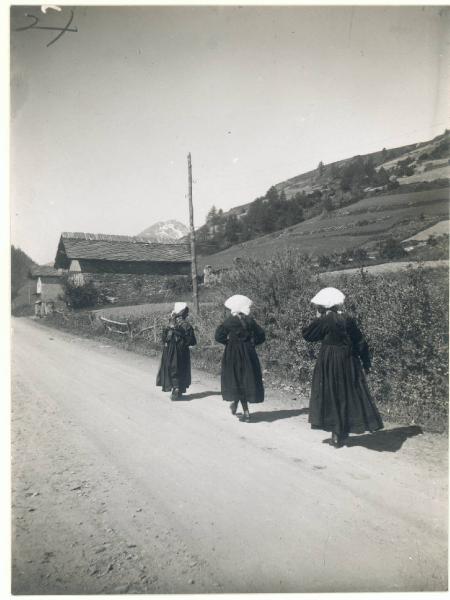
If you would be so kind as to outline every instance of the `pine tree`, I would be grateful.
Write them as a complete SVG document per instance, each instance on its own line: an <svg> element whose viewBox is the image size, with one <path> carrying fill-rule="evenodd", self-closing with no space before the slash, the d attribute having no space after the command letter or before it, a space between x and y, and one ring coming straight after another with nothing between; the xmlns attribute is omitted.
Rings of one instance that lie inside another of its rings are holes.
<svg viewBox="0 0 450 600"><path fill-rule="evenodd" d="M279 199L279 195L278 192L274 186L272 186L267 192L265 196L265 197L268 201L268 202L273 204L277 203Z"/></svg>
<svg viewBox="0 0 450 600"><path fill-rule="evenodd" d="M225 221L224 231L224 235L225 239L228 243L233 244L237 242L239 238L240 228L240 224L238 219L235 214L229 214Z"/></svg>

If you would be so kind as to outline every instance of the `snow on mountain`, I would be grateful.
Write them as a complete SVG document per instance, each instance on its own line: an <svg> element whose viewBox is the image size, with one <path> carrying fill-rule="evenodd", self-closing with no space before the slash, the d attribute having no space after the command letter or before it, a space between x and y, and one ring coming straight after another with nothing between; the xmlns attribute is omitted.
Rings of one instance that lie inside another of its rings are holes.
<svg viewBox="0 0 450 600"><path fill-rule="evenodd" d="M146 238L150 241L154 242L171 243L176 242L189 233L188 228L181 222L174 220L169 220L167 221L157 222L140 233L137 236Z"/></svg>

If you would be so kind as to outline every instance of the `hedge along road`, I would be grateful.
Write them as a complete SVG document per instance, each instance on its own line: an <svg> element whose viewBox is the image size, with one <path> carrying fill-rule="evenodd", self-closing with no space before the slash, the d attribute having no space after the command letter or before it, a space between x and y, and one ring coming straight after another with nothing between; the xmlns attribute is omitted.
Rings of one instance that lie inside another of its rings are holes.
<svg viewBox="0 0 450 600"><path fill-rule="evenodd" d="M154 386L157 361L42 326L30 319L13 319L13 393L12 406L13 528L12 587L15 594L49 594L245 592L414 591L446 589L447 555L447 499L446 438L430 434L406 438L406 428L374 434L371 447L363 447L355 436L355 445L336 450L321 441L328 435L308 428L306 411L297 404L283 405L276 393L269 393L266 402L253 410L254 422L247 424L232 416L218 394L219 382L200 372L194 372L189 401L173 402Z"/></svg>

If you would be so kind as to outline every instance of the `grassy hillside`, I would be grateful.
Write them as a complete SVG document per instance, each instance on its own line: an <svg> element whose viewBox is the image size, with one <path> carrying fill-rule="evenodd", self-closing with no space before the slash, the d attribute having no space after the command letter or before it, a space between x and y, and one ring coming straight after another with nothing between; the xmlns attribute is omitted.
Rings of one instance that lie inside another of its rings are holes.
<svg viewBox="0 0 450 600"><path fill-rule="evenodd" d="M198 251L201 256L219 252L234 245L248 242L269 234L279 232L330 211L346 208L362 200L396 193L405 194L442 188L448 186L450 170L450 133L446 131L430 141L392 149L385 149L365 155L359 155L326 165L320 162L317 168L274 185L264 195L247 204L235 207L226 212L213 206L207 216L205 224L197 230Z"/></svg>
<svg viewBox="0 0 450 600"><path fill-rule="evenodd" d="M389 177L395 178L400 187L409 185L414 183L449 178L449 159L450 137L447 131L445 133L429 141L391 149L387 149L361 156L357 156L325 165L321 165L316 169L277 184L276 189L280 192L284 192L288 199L300 192L310 193L316 190L328 189L332 196L344 192L346 187L350 193L352 187L359 184L352 176L352 166L357 165L358 161L364 163L370 162L376 172L385 171ZM366 193L371 194L370 185L366 188ZM355 173L359 177L359 173Z"/></svg>
<svg viewBox="0 0 450 600"><path fill-rule="evenodd" d="M214 268L229 267L237 257L244 258L249 257L263 259L270 259L276 251L287 249L293 249L316 256L333 252L342 252L353 248L364 247L370 253L376 253L380 242L392 236L402 240L449 217L449 187L440 189L407 193L399 193L365 198L349 206L328 212L302 222L292 227L236 245L214 255L200 257L198 262L201 270L207 263Z"/></svg>

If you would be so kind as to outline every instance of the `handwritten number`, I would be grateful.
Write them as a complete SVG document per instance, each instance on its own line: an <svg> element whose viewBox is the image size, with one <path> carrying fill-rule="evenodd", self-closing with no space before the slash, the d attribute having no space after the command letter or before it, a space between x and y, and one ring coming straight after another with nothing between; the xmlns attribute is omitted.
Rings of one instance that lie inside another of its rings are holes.
<svg viewBox="0 0 450 600"><path fill-rule="evenodd" d="M47 44L47 48L48 47L58 40L66 31L70 31L69 27L72 22L74 14L72 9L71 11L71 15L69 20L65 28L61 30L59 34L50 42ZM77 33L77 29L75 26L75 30Z"/></svg>
<svg viewBox="0 0 450 600"><path fill-rule="evenodd" d="M33 28L37 24L39 20L36 16L26 13L25 12L25 16L29 18L35 19L34 23L30 24L32 25L27 25L27 26L15 29L15 31L24 31Z"/></svg>
<svg viewBox="0 0 450 600"><path fill-rule="evenodd" d="M68 22L63 28L59 27L42 26L38 25L39 19L34 15L26 13L25 16L29 18L34 19L33 23L24 27L16 28L15 31L23 31L31 29L37 29L59 31L58 35L46 45L48 47L54 43L61 38L64 33L69 32L78 32L78 27L70 28L74 15L73 10L70 10L71 14Z"/></svg>

